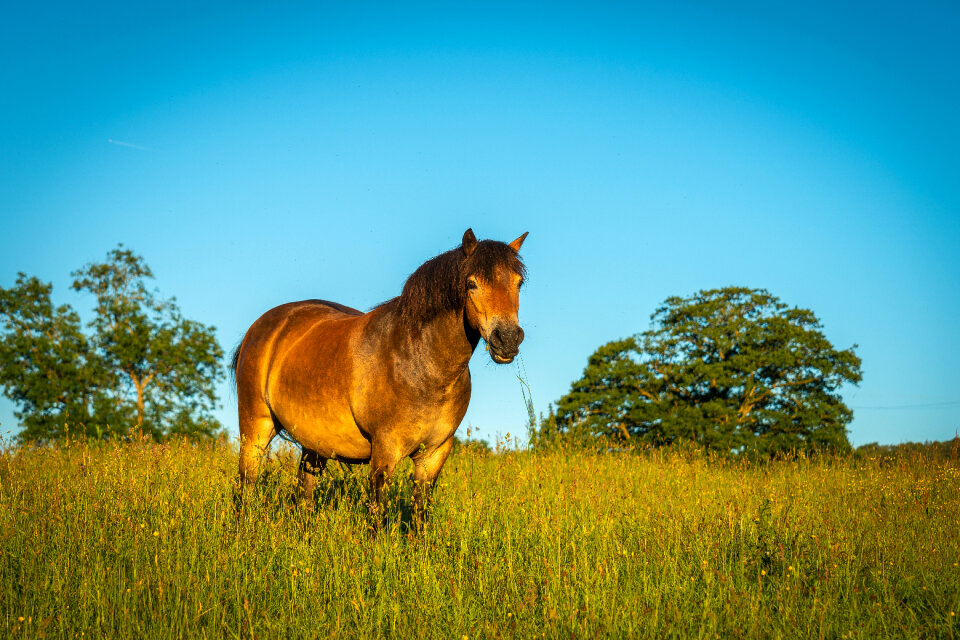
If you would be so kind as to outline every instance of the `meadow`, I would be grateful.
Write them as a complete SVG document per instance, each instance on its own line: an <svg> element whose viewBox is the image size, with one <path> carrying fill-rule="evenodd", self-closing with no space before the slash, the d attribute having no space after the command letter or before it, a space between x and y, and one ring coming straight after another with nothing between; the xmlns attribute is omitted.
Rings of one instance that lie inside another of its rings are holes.
<svg viewBox="0 0 960 640"><path fill-rule="evenodd" d="M0 452L0 636L88 638L339 638L800 637L804 638L957 637L960 602L960 460L906 456L800 459L759 464L715 459L698 451L594 453L559 449L550 452L457 450L447 462L426 527L417 532L411 525L409 467L404 467L391 487L385 526L372 531L365 504L366 467L349 468L331 463L314 505L295 504L295 451L275 445L258 492L238 518L230 506L238 451L230 443L78 443L48 448L8 448Z"/></svg>

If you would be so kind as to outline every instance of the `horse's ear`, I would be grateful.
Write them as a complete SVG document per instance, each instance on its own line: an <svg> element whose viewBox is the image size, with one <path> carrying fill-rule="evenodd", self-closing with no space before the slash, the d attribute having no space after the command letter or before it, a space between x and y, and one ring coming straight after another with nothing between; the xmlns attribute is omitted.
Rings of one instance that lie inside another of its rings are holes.
<svg viewBox="0 0 960 640"><path fill-rule="evenodd" d="M529 232L524 232L523 234L509 244L509 245L515 252L519 252L522 245Z"/></svg>
<svg viewBox="0 0 960 640"><path fill-rule="evenodd" d="M462 240L462 249L466 256L470 256L474 251L478 243L475 235L471 228L468 228L464 234Z"/></svg>

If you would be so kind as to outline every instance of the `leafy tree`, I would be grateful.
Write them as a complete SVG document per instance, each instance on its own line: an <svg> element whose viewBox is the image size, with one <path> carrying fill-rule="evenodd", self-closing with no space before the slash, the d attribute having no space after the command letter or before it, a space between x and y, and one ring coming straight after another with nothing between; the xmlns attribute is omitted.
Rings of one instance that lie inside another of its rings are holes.
<svg viewBox="0 0 960 640"><path fill-rule="evenodd" d="M557 412L543 421L541 439L561 432L585 437L602 436L625 442L663 445L685 440L723 452L755 451L764 455L795 449L850 449L845 430L853 415L838 393L841 384L861 381L861 362L854 349L836 350L822 333L820 323L812 311L789 307L764 290L731 287L700 292L689 298L669 297L652 316L652 328L642 334L603 345L590 357L582 378L557 403Z"/></svg>
<svg viewBox="0 0 960 640"><path fill-rule="evenodd" d="M50 301L51 286L20 274L16 286L8 290L0 288L0 381L6 395L18 404L23 431L18 435L22 440L53 439L71 432L94 436L123 434L136 427L158 439L171 434L212 435L221 428L209 412L216 406L215 384L224 374L220 361L224 353L216 340L214 328L183 318L174 300L159 299L145 284L153 275L143 259L120 245L108 253L107 262L90 264L74 273L73 289L92 293L96 300L90 335L84 333L78 314L68 306L54 307Z"/></svg>
<svg viewBox="0 0 960 640"><path fill-rule="evenodd" d="M0 381L5 395L21 408L15 414L22 424L21 436L27 439L63 436L72 428L79 436L88 429L103 429L93 417L97 409L104 409L105 399L99 391L104 385L109 373L100 366L87 337L83 334L79 316L68 306L53 307L50 297L52 286L20 272L15 286L9 289L0 288L0 328L3 338L0 342Z"/></svg>

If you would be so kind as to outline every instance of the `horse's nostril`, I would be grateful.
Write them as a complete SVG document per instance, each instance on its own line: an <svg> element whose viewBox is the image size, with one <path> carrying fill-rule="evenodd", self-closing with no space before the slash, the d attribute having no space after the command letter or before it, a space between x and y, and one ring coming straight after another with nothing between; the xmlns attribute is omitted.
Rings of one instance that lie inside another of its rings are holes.
<svg viewBox="0 0 960 640"><path fill-rule="evenodd" d="M509 344L516 346L523 340L523 332L518 325L513 327L510 327L504 331L504 340Z"/></svg>
<svg viewBox="0 0 960 640"><path fill-rule="evenodd" d="M510 352L516 353L520 344L524 337L524 332L518 325L508 326L500 325L492 329L488 341L489 345L499 351Z"/></svg>

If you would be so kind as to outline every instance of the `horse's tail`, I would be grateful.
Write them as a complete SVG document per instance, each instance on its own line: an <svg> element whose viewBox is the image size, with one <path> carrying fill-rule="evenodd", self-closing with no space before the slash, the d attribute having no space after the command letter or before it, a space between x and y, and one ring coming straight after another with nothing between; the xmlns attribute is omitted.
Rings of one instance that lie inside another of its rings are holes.
<svg viewBox="0 0 960 640"><path fill-rule="evenodd" d="M236 377L238 363L243 343L242 339L241 341L234 350L231 357L230 372L230 377L234 387L236 390L237 382L237 375Z"/></svg>

